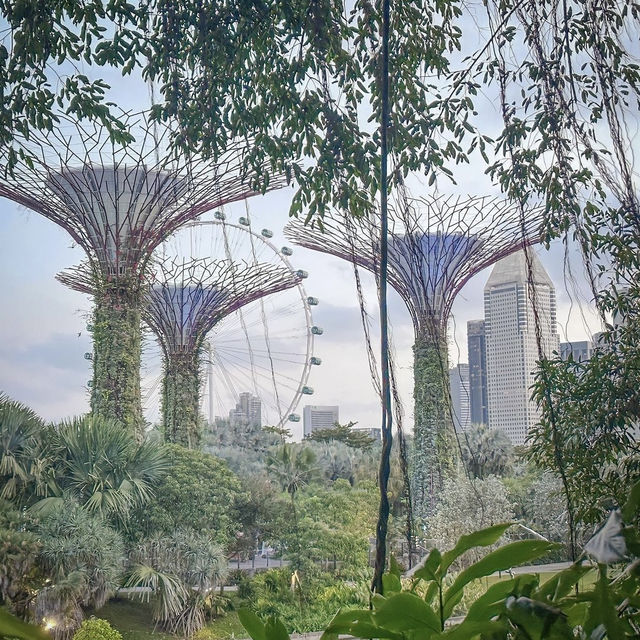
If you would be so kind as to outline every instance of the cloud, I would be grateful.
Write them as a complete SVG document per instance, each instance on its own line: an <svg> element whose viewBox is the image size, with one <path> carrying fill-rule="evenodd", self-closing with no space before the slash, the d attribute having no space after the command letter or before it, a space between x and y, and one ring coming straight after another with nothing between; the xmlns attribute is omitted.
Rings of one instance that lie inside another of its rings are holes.
<svg viewBox="0 0 640 640"><path fill-rule="evenodd" d="M23 345L16 343L6 343L0 346L0 357L11 359L15 361L22 361L34 366L42 365L53 366L59 371L67 371L76 373L81 371L86 373L88 364L84 357L84 353L92 351L91 339L87 333L75 334L68 334L56 333L45 342Z"/></svg>

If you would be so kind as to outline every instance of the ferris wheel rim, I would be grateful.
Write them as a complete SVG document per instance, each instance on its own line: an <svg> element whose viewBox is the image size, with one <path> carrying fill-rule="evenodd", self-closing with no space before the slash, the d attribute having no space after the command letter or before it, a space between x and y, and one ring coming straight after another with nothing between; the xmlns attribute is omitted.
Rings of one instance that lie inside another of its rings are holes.
<svg viewBox="0 0 640 640"><path fill-rule="evenodd" d="M279 417L276 427L282 429L300 403L311 372L315 341L312 329L313 325L313 319L310 305L308 301L309 297L306 291L302 279L294 287L298 292L306 323L306 354L297 390L286 408ZM205 227L228 227L249 234L271 250L276 257L283 263L290 273L296 273L297 271L288 258L276 245L263 235L253 230L250 225L243 225L225 220L194 220L184 225L181 229L191 229Z"/></svg>

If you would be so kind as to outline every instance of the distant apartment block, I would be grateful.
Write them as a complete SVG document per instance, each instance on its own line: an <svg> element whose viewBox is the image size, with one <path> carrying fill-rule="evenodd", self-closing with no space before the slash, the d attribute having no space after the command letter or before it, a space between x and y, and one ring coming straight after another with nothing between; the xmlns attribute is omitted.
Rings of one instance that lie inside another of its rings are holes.
<svg viewBox="0 0 640 640"><path fill-rule="evenodd" d="M485 324L484 320L476 320L467 322L467 340L468 346L470 421L475 424L488 424L488 402L487 379Z"/></svg>
<svg viewBox="0 0 640 640"><path fill-rule="evenodd" d="M594 348L594 343L591 341L580 341L564 342L560 343L560 355L563 360L568 360L570 356L577 362L586 362L591 358Z"/></svg>
<svg viewBox="0 0 640 640"><path fill-rule="evenodd" d="M303 408L303 433L305 437L310 435L314 430L331 428L337 422L339 422L339 406L330 406L308 405Z"/></svg>
<svg viewBox="0 0 640 640"><path fill-rule="evenodd" d="M352 432L363 433L377 442L380 442L382 439L382 431L380 427L353 427Z"/></svg>
<svg viewBox="0 0 640 640"><path fill-rule="evenodd" d="M235 408L229 412L229 420L232 425L241 424L245 424L258 427L262 426L261 411L261 403L260 399L248 392L239 393L239 398Z"/></svg>
<svg viewBox="0 0 640 640"><path fill-rule="evenodd" d="M465 363L460 363L454 368L450 369L449 374L451 401L451 407L454 426L457 431L463 431L469 428L471 423L470 404L469 365Z"/></svg>
<svg viewBox="0 0 640 640"><path fill-rule="evenodd" d="M540 328L542 352L548 356L560 348L556 326L556 303L555 290L552 282L536 255L532 252L532 272L529 276L524 252L520 251L498 262L493 269L484 290L486 352L489 426L494 429L500 429L517 445L523 444L530 430L540 419L539 412L530 397L538 355L534 310L531 298L535 299Z"/></svg>

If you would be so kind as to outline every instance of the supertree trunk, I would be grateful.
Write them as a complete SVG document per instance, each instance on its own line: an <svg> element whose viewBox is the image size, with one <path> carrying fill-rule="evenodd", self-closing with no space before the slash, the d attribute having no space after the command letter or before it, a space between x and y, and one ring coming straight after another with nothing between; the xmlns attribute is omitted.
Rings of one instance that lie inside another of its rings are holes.
<svg viewBox="0 0 640 640"><path fill-rule="evenodd" d="M455 436L450 407L447 346L445 337L433 337L433 332L420 332L413 347L414 353L414 444L411 459L411 472L412 496L415 516L419 520L433 513L444 479L455 470L458 458Z"/></svg>
<svg viewBox="0 0 640 640"><path fill-rule="evenodd" d="M93 363L94 367L91 400L91 409L94 414L118 421L139 438L144 434L144 421L142 412L140 384L141 340L140 325L141 321L140 294L123 284L107 284L96 291L93 325L94 350Z"/></svg>
<svg viewBox="0 0 640 640"><path fill-rule="evenodd" d="M197 354L186 352L170 354L166 360L165 368L164 391L162 401L163 428L165 441L191 448L196 448L200 442L200 430L199 407L201 384L199 358Z"/></svg>

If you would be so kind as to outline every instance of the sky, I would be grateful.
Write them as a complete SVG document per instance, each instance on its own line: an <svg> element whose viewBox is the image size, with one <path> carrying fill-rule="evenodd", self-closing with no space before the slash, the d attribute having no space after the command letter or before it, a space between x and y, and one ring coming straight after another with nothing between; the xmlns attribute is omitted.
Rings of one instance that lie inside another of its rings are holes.
<svg viewBox="0 0 640 640"><path fill-rule="evenodd" d="M0 310L0 391L28 405L46 419L57 421L88 411L88 381L91 377L91 362L84 357L93 349L86 325L92 309L89 297L70 290L55 280L56 273L83 260L83 250L74 246L68 234L53 223L5 199L0 199L0 278L4 294ZM300 380L314 389L313 395L303 397L295 412L301 415L304 404L339 405L341 422L356 421L361 428L380 425L379 404L371 382L351 264L331 256L294 247L291 265L310 274L303 284L307 295L317 297L320 304L313 308L313 324L323 328L323 335L315 337L313 355L322 359L322 366L312 367L308 380ZM551 276L557 290L560 341L586 339L599 328L575 248L556 244L549 250L537 248L538 255ZM490 271L486 270L468 282L454 303L449 330L450 365L467 361L466 321L483 318L483 288ZM269 228L274 231L273 244L278 247L288 243L282 235L294 189L290 187L234 205L224 211L230 222L249 211L254 229ZM390 296L391 325L406 425L411 429L413 328L403 302L392 292ZM497 193L480 167L472 165L459 168L456 187L440 182L429 188L416 179L412 185L412 195L417 197L437 190L442 194L453 192L475 195ZM152 422L159 418L159 396L148 389L158 384L160 355L151 337L144 342L143 375L146 416ZM148 104L149 90L136 76L124 79L106 74L113 87L110 97L124 108L138 109ZM375 321L377 299L373 278L363 272L364 291L369 313L374 317L373 336L378 330ZM276 310L269 318L269 330L277 344L292 343L277 333L294 334L287 326L280 326ZM296 438L301 437L302 423L289 423ZM490 99L486 104L488 121L495 115ZM569 263L573 277L567 277ZM234 407L224 406L222 412Z"/></svg>

